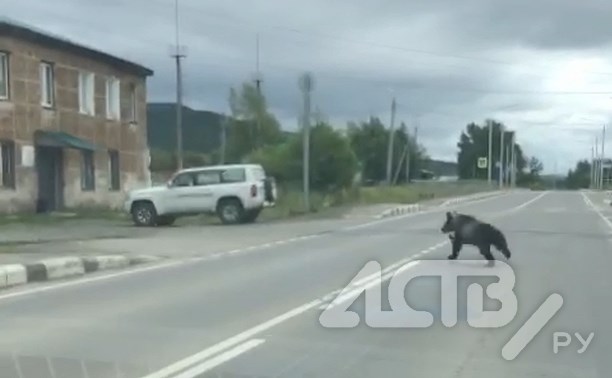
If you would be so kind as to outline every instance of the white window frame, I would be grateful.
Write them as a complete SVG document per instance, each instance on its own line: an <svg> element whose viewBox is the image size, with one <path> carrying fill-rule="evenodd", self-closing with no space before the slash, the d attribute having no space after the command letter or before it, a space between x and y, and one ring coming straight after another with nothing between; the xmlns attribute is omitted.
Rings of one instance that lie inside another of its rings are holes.
<svg viewBox="0 0 612 378"><path fill-rule="evenodd" d="M106 81L106 115L107 119L116 120L120 120L120 80L114 77L109 77Z"/></svg>
<svg viewBox="0 0 612 378"><path fill-rule="evenodd" d="M0 51L0 60L4 63L0 67L0 75L4 80L4 94L0 93L0 100L7 100L10 98L9 91L10 90L9 83L9 53L2 51Z"/></svg>
<svg viewBox="0 0 612 378"><path fill-rule="evenodd" d="M91 115L91 116L95 115L95 103L94 99L95 91L95 78L93 73L84 71L79 71L79 84L78 88L79 92L79 112L82 114Z"/></svg>
<svg viewBox="0 0 612 378"><path fill-rule="evenodd" d="M52 63L42 61L40 64L41 95L41 105L45 107L53 107L55 103L55 87L54 83L55 79L54 74L54 68Z"/></svg>

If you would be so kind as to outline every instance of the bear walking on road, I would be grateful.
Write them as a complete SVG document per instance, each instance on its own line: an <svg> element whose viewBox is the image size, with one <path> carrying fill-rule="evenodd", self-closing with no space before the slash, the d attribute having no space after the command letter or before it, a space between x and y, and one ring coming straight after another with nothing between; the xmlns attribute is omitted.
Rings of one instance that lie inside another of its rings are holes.
<svg viewBox="0 0 612 378"><path fill-rule="evenodd" d="M495 246L508 260L512 256L508 247L506 239L502 232L490 224L481 221L470 215L447 212L445 222L441 229L442 233L448 233L449 237L452 242L452 253L447 258L453 260L457 258L461 249L464 244L476 246L480 252L488 261L490 266L494 264L495 259L491 253L491 245Z"/></svg>

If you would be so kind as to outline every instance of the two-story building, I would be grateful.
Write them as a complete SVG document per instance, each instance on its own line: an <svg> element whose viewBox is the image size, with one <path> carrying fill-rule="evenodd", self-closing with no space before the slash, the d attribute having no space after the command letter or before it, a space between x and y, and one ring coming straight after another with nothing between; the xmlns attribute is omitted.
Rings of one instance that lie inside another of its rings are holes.
<svg viewBox="0 0 612 378"><path fill-rule="evenodd" d="M126 190L150 184L149 156L146 121L146 79L154 73L148 68L13 21L0 19L0 212L35 211L50 211L65 208L92 207L117 207L121 205Z"/></svg>

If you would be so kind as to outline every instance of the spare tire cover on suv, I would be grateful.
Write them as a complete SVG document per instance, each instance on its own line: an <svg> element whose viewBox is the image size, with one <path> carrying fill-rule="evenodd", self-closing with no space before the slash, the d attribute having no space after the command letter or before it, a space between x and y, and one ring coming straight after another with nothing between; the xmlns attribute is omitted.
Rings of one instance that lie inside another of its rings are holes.
<svg viewBox="0 0 612 378"><path fill-rule="evenodd" d="M274 202L275 200L275 181L273 177L266 177L264 181L264 183L265 201L270 202Z"/></svg>

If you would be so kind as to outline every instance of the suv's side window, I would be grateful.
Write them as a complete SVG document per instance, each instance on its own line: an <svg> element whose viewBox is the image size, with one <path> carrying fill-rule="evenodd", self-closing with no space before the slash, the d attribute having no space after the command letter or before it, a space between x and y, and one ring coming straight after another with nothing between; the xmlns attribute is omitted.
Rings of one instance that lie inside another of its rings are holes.
<svg viewBox="0 0 612 378"><path fill-rule="evenodd" d="M176 176L173 181L173 186L178 187L182 187L193 186L194 184L194 178L192 174L190 173L184 173Z"/></svg>
<svg viewBox="0 0 612 378"><path fill-rule="evenodd" d="M215 170L207 170L196 173L195 180L195 185L201 186L219 184L221 181L220 172Z"/></svg>
<svg viewBox="0 0 612 378"><path fill-rule="evenodd" d="M224 183L237 183L246 181L245 169L243 168L231 168L233 169L228 169L222 172L221 175L221 181Z"/></svg>

